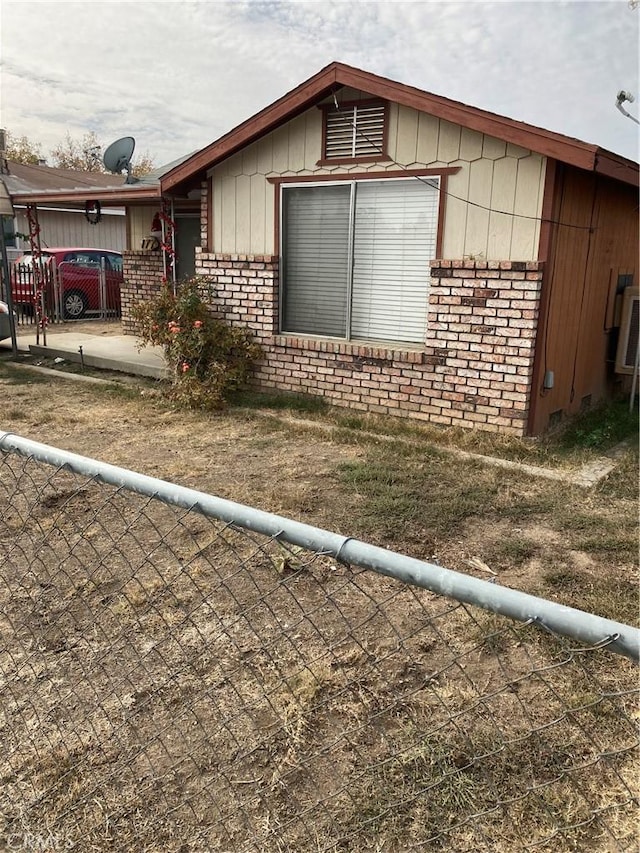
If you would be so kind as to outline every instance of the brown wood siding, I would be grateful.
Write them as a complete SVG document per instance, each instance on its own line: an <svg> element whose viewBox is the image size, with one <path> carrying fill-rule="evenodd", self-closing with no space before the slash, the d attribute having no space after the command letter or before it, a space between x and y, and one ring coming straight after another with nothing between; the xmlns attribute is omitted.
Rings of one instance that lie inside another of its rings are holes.
<svg viewBox="0 0 640 853"><path fill-rule="evenodd" d="M540 325L538 337L529 431L534 435L545 430L553 413L560 412L562 417L577 413L584 404L594 404L611 394L615 386L611 350L616 310L616 287L619 275L632 274L638 282L638 197L635 188L568 166L558 165L555 178L553 217L548 243ZM546 390L542 387L546 371L554 371L554 388Z"/></svg>

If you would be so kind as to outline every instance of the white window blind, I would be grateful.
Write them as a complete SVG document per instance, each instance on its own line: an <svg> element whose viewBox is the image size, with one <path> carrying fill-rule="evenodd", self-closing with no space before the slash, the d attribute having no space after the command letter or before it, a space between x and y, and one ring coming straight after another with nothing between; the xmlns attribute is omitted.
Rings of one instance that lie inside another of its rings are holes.
<svg viewBox="0 0 640 853"><path fill-rule="evenodd" d="M373 105L344 107L339 110L328 110L326 116L326 142L325 155L326 159L346 159L360 157L374 157L383 154L385 108L383 103Z"/></svg>
<svg viewBox="0 0 640 853"><path fill-rule="evenodd" d="M361 181L356 186L353 268L351 333L354 338L424 342L425 337L431 261L435 256L439 196L437 182L429 180L430 185L414 179L399 181Z"/></svg>
<svg viewBox="0 0 640 853"><path fill-rule="evenodd" d="M283 330L341 337L346 336L346 313L348 293L349 249L349 226L352 188L348 185L287 189L284 194L283 225L286 246L283 256L283 278L288 283L284 292L282 322Z"/></svg>
<svg viewBox="0 0 640 853"><path fill-rule="evenodd" d="M283 188L282 299L282 331L369 340L421 343L425 342L431 259L435 256L439 201L439 178L431 178L422 182L414 178L352 181L321 186Z"/></svg>

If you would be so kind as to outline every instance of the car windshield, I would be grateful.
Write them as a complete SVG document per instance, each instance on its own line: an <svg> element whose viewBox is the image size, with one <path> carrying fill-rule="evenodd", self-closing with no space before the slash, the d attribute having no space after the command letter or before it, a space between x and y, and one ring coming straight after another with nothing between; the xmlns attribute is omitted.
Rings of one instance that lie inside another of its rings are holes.
<svg viewBox="0 0 640 853"><path fill-rule="evenodd" d="M66 254L65 257L65 262L70 262L75 264L78 266L95 268L101 265L101 260L99 252L83 251L79 251Z"/></svg>
<svg viewBox="0 0 640 853"><path fill-rule="evenodd" d="M117 253L106 252L78 249L80 250L67 251L64 255L58 254L58 263L73 264L77 266L92 268L97 268L101 266L103 258L107 269L111 269L121 274L123 270L123 265L122 256ZM28 266L32 266L34 257L32 252L25 252L18 260L17 264ZM42 251L42 257L43 261L48 263L54 259L55 255L46 251Z"/></svg>

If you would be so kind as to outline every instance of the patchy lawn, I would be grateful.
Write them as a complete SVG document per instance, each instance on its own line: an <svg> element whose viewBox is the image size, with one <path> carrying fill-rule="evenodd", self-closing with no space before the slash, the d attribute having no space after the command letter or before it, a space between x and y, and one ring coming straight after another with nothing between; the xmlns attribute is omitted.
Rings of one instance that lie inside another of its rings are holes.
<svg viewBox="0 0 640 853"><path fill-rule="evenodd" d="M637 439L631 441L613 473L592 490L451 457L442 447L457 442L467 448L539 464L545 459L553 466L574 465L596 457L631 430L601 422L571 428L575 438L570 444L564 437L540 442L418 428L388 419L361 418L329 411L314 399L255 397L241 401L254 404L213 416L177 411L164 403L152 382L91 386L29 374L0 361L0 384L5 402L0 427L23 436L365 540L452 568L490 578L490 573L473 565L480 559L506 584L553 598L558 597L611 618L633 621L636 615L638 463ZM278 417L283 411L304 418L304 424ZM374 434L399 437L397 442L377 441ZM332 430L314 429L311 418ZM608 421L624 422L624 411ZM604 432L610 436L609 444L599 440ZM611 585L617 594L605 593Z"/></svg>

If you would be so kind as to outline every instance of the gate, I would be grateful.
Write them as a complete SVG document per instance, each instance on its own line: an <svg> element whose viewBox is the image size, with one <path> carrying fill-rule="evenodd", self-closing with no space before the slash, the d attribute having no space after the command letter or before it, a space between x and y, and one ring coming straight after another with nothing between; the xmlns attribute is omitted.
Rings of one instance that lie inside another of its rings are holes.
<svg viewBox="0 0 640 853"><path fill-rule="evenodd" d="M36 272L33 261L14 263L11 274L13 300L19 324L24 325L46 324L74 320L118 320L121 315L120 289L122 277L119 272L107 267L104 258L99 262L79 263L75 261L64 261L57 265L54 258L43 259L41 264L43 287L38 289L36 279Z"/></svg>
<svg viewBox="0 0 640 853"><path fill-rule="evenodd" d="M42 258L40 267L42 287L38 287L33 258L26 262L17 262L12 265L11 274L12 299L19 325L47 323L54 320L56 296L56 272L53 264Z"/></svg>
<svg viewBox="0 0 640 853"><path fill-rule="evenodd" d="M121 315L120 288L121 278L112 268L108 268L103 257L99 263L87 258L86 264L75 261L64 261L57 266L58 292L58 316L63 320L95 319L100 320L118 319Z"/></svg>

